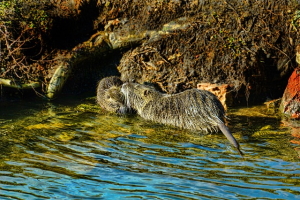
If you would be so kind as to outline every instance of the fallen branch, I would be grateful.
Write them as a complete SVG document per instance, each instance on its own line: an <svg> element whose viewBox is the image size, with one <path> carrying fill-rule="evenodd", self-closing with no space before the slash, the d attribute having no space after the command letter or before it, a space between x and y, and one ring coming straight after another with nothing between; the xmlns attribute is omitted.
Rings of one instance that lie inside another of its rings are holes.
<svg viewBox="0 0 300 200"><path fill-rule="evenodd" d="M29 83L19 84L12 80L6 79L4 79L0 78L0 85L2 85L8 87L19 89L29 89L41 87L41 84L38 82L33 82Z"/></svg>

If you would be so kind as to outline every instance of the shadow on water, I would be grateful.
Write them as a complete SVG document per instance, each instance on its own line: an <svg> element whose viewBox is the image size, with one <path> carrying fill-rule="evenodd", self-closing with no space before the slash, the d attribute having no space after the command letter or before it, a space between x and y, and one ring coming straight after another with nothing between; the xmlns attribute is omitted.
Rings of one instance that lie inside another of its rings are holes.
<svg viewBox="0 0 300 200"><path fill-rule="evenodd" d="M299 159L293 145L289 141L291 137L288 128L281 126L280 119L273 116L260 113L261 107L234 109L229 110L230 123L229 127L240 142L246 157L242 159L221 133L215 134L199 134L170 127L151 123L135 116L122 117L105 113L94 105L94 100L82 101L73 99L59 102L41 102L23 103L1 105L0 124L0 199L157 199L299 199L300 189L300 182L299 178L300 168Z"/></svg>

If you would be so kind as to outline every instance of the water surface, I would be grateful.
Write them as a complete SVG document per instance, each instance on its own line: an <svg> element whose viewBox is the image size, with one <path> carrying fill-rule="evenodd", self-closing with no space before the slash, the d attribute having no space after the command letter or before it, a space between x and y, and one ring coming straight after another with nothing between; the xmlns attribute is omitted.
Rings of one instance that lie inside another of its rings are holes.
<svg viewBox="0 0 300 200"><path fill-rule="evenodd" d="M211 134L195 133L148 122L136 116L122 117L101 112L100 108L90 109L94 102L71 100L51 102L40 101L0 103L0 199L21 199L28 200L57 199L173 199L300 199L300 169L299 156L295 150L298 146L290 142L292 138L289 128L283 126L279 118L272 114L267 114L262 106L229 110L230 121L229 126L239 142L246 157L242 158L221 133Z"/></svg>

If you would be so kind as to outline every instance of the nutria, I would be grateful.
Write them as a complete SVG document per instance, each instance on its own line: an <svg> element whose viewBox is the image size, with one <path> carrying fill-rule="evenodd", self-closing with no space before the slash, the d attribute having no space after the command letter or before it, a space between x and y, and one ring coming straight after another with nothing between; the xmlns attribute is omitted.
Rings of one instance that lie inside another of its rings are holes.
<svg viewBox="0 0 300 200"><path fill-rule="evenodd" d="M190 89L180 93L170 95L159 92L150 86L134 83L124 83L122 86L121 91L124 95L127 106L133 109L135 109L138 114L145 119L164 124L171 125L186 129L204 131L221 130L234 147L235 146L240 154L242 154L239 144L231 133L226 125L224 124L225 112L224 108L216 96L208 91L196 89Z"/></svg>
<svg viewBox="0 0 300 200"><path fill-rule="evenodd" d="M124 102L124 97L123 93L120 92L121 86L123 83L118 76L111 76L107 77L100 80L97 87L97 98L96 102L104 109L110 112L119 113L124 114L122 113L127 113L129 109L126 106Z"/></svg>

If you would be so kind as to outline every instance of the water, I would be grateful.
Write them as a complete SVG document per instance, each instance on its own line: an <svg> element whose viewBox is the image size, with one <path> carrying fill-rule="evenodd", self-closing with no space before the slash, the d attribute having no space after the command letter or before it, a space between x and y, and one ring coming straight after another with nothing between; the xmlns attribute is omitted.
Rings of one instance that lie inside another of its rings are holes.
<svg viewBox="0 0 300 200"><path fill-rule="evenodd" d="M300 199L300 169L299 156L295 150L298 146L289 141L293 139L288 128L283 126L275 115L262 114L262 107L235 109L229 110L230 128L241 144L246 157L242 158L221 133L207 135L180 130L171 127L150 123L136 116L121 117L100 112L99 107L90 107L93 103L70 100L57 102L24 102L0 104L0 199L21 199L28 200L57 199L61 200L102 199L219 199Z"/></svg>

